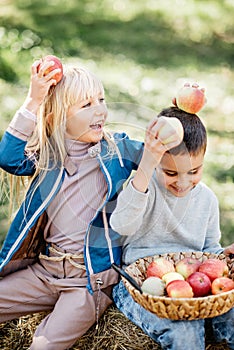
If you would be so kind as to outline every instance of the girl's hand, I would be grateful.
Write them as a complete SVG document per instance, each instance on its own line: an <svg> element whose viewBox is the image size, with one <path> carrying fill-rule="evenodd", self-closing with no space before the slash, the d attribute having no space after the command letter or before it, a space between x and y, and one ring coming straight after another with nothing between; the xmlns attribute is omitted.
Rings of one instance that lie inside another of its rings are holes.
<svg viewBox="0 0 234 350"><path fill-rule="evenodd" d="M45 75L44 75L47 69L54 64L53 61L49 62L42 62L41 60L37 60L32 64L31 69L31 74L29 91L25 101L23 105L26 109L35 114L37 113L38 109L44 100L47 95L49 90L52 85L56 84L56 80L52 77L60 71L60 69L56 69ZM40 64L40 69L38 68Z"/></svg>

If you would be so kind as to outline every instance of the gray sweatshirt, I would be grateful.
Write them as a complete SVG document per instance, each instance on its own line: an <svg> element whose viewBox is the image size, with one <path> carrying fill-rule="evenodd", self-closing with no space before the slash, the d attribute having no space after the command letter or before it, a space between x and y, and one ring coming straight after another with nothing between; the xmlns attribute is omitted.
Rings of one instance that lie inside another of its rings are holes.
<svg viewBox="0 0 234 350"><path fill-rule="evenodd" d="M123 263L127 265L142 257L172 252L195 251L206 251L214 253L220 253L222 248L219 242L221 237L219 221L219 210L218 201L214 193L204 183L200 182L187 196L179 198L173 195L163 187L158 184L155 171L150 183L148 192L144 193L137 191L132 185L131 180L128 185L120 194L118 198L117 205L111 217L110 223L113 229L122 235L123 251Z"/></svg>

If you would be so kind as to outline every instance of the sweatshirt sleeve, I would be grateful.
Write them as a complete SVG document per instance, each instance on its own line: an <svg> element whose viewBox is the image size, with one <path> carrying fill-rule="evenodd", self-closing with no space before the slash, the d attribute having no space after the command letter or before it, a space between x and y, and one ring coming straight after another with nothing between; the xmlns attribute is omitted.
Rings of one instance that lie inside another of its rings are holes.
<svg viewBox="0 0 234 350"><path fill-rule="evenodd" d="M149 191L145 193L140 192L135 189L132 184L132 179L127 186L120 194L118 198L116 207L111 216L110 221L111 227L117 232L121 235L128 236L133 235L139 228L141 226L146 208L149 195Z"/></svg>
<svg viewBox="0 0 234 350"><path fill-rule="evenodd" d="M32 134L35 128L36 124L36 116L26 109L22 107L16 112L16 113L9 125L7 129L8 132L14 136L22 140L27 141L27 140Z"/></svg>
<svg viewBox="0 0 234 350"><path fill-rule="evenodd" d="M208 224L205 242L204 247L204 251L205 251L218 254L222 252L224 250L223 249L220 244L221 234L220 228L219 207L218 200L215 195L211 206L210 212L210 216Z"/></svg>

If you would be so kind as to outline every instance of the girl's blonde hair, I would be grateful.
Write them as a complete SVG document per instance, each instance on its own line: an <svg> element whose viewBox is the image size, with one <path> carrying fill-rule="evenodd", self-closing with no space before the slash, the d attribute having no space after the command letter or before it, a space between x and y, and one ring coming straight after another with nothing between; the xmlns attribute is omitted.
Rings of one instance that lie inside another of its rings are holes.
<svg viewBox="0 0 234 350"><path fill-rule="evenodd" d="M62 165L67 154L65 143L66 120L68 108L82 100L88 99L93 96L102 93L104 96L104 89L100 80L91 72L84 68L65 67L64 70L64 75L61 81L55 86L51 87L48 94L40 108L38 114L38 119L37 126L34 133L28 142L26 150L29 156L35 158L36 164L36 172L34 176L37 176L40 171L47 170L52 166Z"/></svg>
<svg viewBox="0 0 234 350"><path fill-rule="evenodd" d="M53 167L62 166L66 157L67 153L65 142L66 120L68 108L82 100L88 99L93 96L101 93L104 97L104 89L100 80L92 73L85 68L64 66L64 74L62 80L55 86L51 87L38 112L37 119L37 125L33 134L28 141L26 148L27 156L34 160L36 170L29 184L36 176L40 174L40 178L37 182L37 188L43 180L47 171ZM109 149L109 153L112 154L116 151L116 146L110 134L104 132L104 137L108 143Z"/></svg>

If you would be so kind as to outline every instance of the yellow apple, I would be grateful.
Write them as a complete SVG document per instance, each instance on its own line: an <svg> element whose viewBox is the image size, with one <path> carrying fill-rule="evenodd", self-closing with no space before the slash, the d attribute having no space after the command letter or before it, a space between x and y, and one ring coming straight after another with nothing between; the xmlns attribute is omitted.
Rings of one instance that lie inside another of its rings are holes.
<svg viewBox="0 0 234 350"><path fill-rule="evenodd" d="M159 130L158 137L164 145L165 145L171 142L175 141L175 137L174 133L176 132L177 136L180 140L181 141L183 140L184 132L184 130L180 120L174 117L164 117L167 121L167 123Z"/></svg>
<svg viewBox="0 0 234 350"><path fill-rule="evenodd" d="M178 280L184 280L184 278L180 273L176 272L169 272L165 274L162 277L162 279L165 283L167 286L171 281Z"/></svg>

